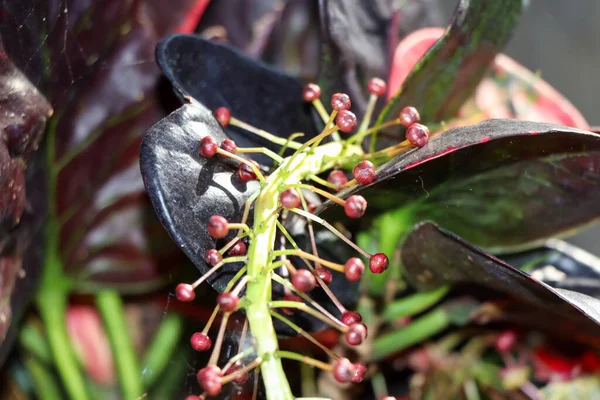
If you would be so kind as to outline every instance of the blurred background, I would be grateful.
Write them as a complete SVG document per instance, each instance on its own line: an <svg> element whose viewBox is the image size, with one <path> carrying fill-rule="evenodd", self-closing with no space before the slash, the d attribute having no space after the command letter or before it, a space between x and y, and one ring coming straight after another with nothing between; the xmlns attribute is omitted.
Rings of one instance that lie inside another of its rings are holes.
<svg viewBox="0 0 600 400"><path fill-rule="evenodd" d="M597 20L600 13L600 0L530 0L528 8L521 18L518 28L509 44L506 53L532 71L541 73L542 78L565 96L581 111L591 126L600 125L600 116L598 112L598 98L600 91L600 81L598 74L600 63L600 25ZM600 225L596 223L568 240L568 241L596 254L600 254ZM445 20L449 20L456 3L455 1L438 0Z"/></svg>

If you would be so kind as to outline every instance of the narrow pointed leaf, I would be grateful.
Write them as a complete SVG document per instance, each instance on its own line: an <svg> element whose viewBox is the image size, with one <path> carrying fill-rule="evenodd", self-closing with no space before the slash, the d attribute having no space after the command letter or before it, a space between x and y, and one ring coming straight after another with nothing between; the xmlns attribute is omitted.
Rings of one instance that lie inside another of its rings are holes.
<svg viewBox="0 0 600 400"><path fill-rule="evenodd" d="M556 125L509 120L489 120L476 125L454 128L434 137L425 147L407 151L378 168L376 182L366 186L358 186L343 193L344 198L353 193L361 193L368 201L367 215L375 215L404 207L410 209L405 213L414 223L425 219L433 220L476 244L494 252L513 251L531 247L548 237L567 233L600 217L600 136L584 131Z"/></svg>
<svg viewBox="0 0 600 400"><path fill-rule="evenodd" d="M212 111L223 106L229 109L233 117L278 136L286 137L296 132L303 132L307 139L317 134L311 115L311 105L303 102L301 82L250 58L234 48L202 39L195 35L173 35L165 38L158 44L156 55L160 67L175 89L182 96L191 96ZM226 130L228 136L236 142L239 147L252 147L263 146L278 152L280 147L267 140L260 138L230 125ZM261 163L270 163L270 159L258 153L254 158Z"/></svg>
<svg viewBox="0 0 600 400"><path fill-rule="evenodd" d="M434 190L417 205L413 214L416 219L430 219L495 253L503 253L517 251L538 245L550 236L566 236L598 219L600 212L598 201L600 197L600 151L575 154L550 156L531 160L525 160L478 174L466 179L450 180Z"/></svg>
<svg viewBox="0 0 600 400"><path fill-rule="evenodd" d="M600 345L597 339L600 334L600 301L577 292L561 289L554 289L523 272L469 244L456 235L427 222L416 226L407 237L401 250L403 264L408 276L417 287L424 290L429 290L449 284L476 284L501 292L554 316L554 324L558 333L566 334L565 329L575 329L571 333L575 339L586 337L588 342Z"/></svg>
<svg viewBox="0 0 600 400"><path fill-rule="evenodd" d="M457 112L466 99L472 95L475 89L488 70L494 58L504 47L511 35L521 13L523 0L460 0L454 12L452 20L445 33L417 64L404 82L398 93L390 100L378 118L378 123L396 118L402 108L409 105L417 107L424 122L429 123L455 117ZM404 129L396 127L386 130L386 134L402 137Z"/></svg>

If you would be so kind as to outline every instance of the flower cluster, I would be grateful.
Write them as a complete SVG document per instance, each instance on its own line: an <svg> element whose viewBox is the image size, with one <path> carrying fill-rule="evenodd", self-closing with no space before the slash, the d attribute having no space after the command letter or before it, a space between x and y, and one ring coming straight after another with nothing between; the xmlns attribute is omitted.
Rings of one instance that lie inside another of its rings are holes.
<svg viewBox="0 0 600 400"><path fill-rule="evenodd" d="M213 114L223 127L232 125L283 146L279 154L263 147L240 148L232 139L223 139L220 144L213 136L204 136L197 145L200 157L229 159L238 163L235 175L243 182L258 180L261 186L245 203L241 221L229 221L221 215L210 216L206 229L211 238L224 240L233 229L238 233L222 247L208 250L204 258L211 268L193 283L180 283L176 288L176 298L183 302L194 301L196 288L226 264L243 262L242 267L219 296L212 316L202 331L194 333L189 340L196 351L212 351L208 364L198 372L197 379L204 391L204 395L188 397L195 399L218 395L227 382L246 382L250 373L259 367L264 375L270 377L267 389L283 391L283 398L293 398L280 363L281 358L294 359L330 372L338 382L362 382L367 366L337 355L285 316L298 312L304 312L338 330L349 346L358 346L366 340L368 332L360 314L345 308L328 286L332 281L331 271L342 272L349 281L358 281L366 269L363 259L368 260L369 270L375 274L382 274L389 266L389 257L382 253L371 254L361 248L333 225L315 214L318 205L308 199L308 192L342 206L347 217L353 219L363 217L367 208L366 198L356 194L343 199L335 194L339 191L357 185L367 185L376 181L376 167L372 161L382 156L392 157L411 148L422 147L428 142L429 132L426 126L421 125L418 111L412 107L405 107L396 119L379 126L368 127L378 97L386 93L386 83L380 79L372 79L367 87L371 95L365 118L359 127L356 115L351 110L351 99L347 94L337 93L331 96L330 103L332 111L328 113L323 105L319 86L310 83L303 90L303 100L311 103L323 119L323 128L320 134L303 143L295 140L297 136L283 139L235 118L226 107L217 108ZM279 350L273 324L274 319L280 321L315 344L330 358L330 363L292 352ZM313 224L319 224L354 249L362 257L351 257L342 265L319 256ZM238 353L219 368L218 363L228 319L232 313L243 309L246 317ZM393 124L407 126L406 141L374 153L364 153L361 144L363 138ZM300 248L286 227L286 222L293 216L305 220L312 250L308 252ZM318 286L323 290L340 313L334 315L307 294ZM273 161L273 167L263 166L243 155L261 152ZM214 345L208 333L220 310L223 314ZM272 282L284 287L282 299L273 299ZM293 149L293 154L285 158L281 155L286 148ZM303 269L293 265L292 258L303 262ZM354 167L347 174L342 167L353 163ZM248 329L254 340L245 340ZM252 226L247 223L253 208ZM350 136L342 140L340 133ZM281 241L275 239L281 234Z"/></svg>

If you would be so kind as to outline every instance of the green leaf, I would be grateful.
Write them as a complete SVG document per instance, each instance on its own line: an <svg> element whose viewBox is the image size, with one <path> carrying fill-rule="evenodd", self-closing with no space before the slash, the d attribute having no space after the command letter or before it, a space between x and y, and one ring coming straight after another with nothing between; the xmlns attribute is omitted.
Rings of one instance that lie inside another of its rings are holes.
<svg viewBox="0 0 600 400"><path fill-rule="evenodd" d="M469 241L494 253L499 253L527 248L542 244L546 237L569 234L574 228L590 223L598 218L597 206L600 195L600 153L595 152L561 156L554 156L518 162L514 164L499 167L465 179L450 179L428 194L415 210L416 220L431 220L452 231Z"/></svg>
<svg viewBox="0 0 600 400"><path fill-rule="evenodd" d="M557 125L500 119L485 121L475 125L454 128L433 137L425 147L404 152L377 169L375 181L369 185L357 185L338 194L344 198L359 193L369 202L365 220L400 209L409 210L407 217L397 221L414 221L431 220L457 233L477 245L494 252L515 251L541 244L548 237L567 234L600 218L600 136L584 131ZM338 213L334 217L343 218L340 207L335 207L329 202L325 213Z"/></svg>
<svg viewBox="0 0 600 400"><path fill-rule="evenodd" d="M483 361L477 361L471 365L469 372L477 381L481 386L487 387L491 387L497 390L502 391L502 383L500 377L500 368L495 364Z"/></svg>
<svg viewBox="0 0 600 400"><path fill-rule="evenodd" d="M381 315L382 320L386 322L392 322L397 319L406 316L411 316L422 312L436 303L448 293L449 289L448 287L442 287L432 291L420 292L393 301L386 305Z"/></svg>

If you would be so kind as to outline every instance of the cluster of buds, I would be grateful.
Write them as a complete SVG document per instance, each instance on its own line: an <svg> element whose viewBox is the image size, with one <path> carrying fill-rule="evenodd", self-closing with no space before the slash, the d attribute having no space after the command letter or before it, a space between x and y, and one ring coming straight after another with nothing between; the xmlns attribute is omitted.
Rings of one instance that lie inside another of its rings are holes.
<svg viewBox="0 0 600 400"><path fill-rule="evenodd" d="M366 372L365 365L340 357L284 316L302 311L338 330L349 346L358 346L366 340L368 331L359 313L346 309L328 287L332 280L331 270L343 273L349 281L359 281L365 270L364 258L372 274L380 274L387 270L390 259L383 253L370 254L325 220L314 214L316 206L307 199L306 193L311 192L343 207L346 215L353 219L363 217L367 208L367 200L358 194L343 199L335 193L357 184L368 185L376 180L376 167L370 160L372 154L365 154L360 143L368 135L391 125L407 126L406 141L383 151L397 154L399 150L425 146L428 139L428 129L419 123L419 113L412 107L406 107L397 119L372 128L368 127L377 98L386 92L386 82L374 78L368 85L371 96L363 122L354 135L343 141L338 133L351 134L357 127L358 119L351 109L351 98L345 93L335 93L330 100L332 112L328 113L321 101L321 89L315 84L308 84L303 91L304 100L312 103L323 119L324 127L320 134L303 143L281 138L236 119L226 107L215 110L215 117L223 127L231 125L296 151L286 159L266 148L239 148L231 138L218 143L212 136L206 136L199 142L199 155L206 158L225 157L239 162L236 173L242 181L260 180L260 189L246 201L241 222L231 222L219 215L212 215L205 229L213 239L225 239L233 229L238 234L221 248L209 249L204 258L211 268L194 283L181 283L175 288L178 301L189 302L195 300L195 289L225 264L243 262L243 266L218 297L216 308L203 330L193 334L190 339L191 346L198 351L212 351L208 364L198 372L197 379L205 393L187 397L195 400L218 395L226 383L234 381L240 383L246 382L251 372L273 357L260 351L266 341L276 340L273 328L264 333L255 331L259 324L253 327L254 307L259 307L273 318L279 320L316 345L330 358L329 363L288 351L276 351L277 360L284 358L294 359L330 372L338 382L361 382ZM351 247L362 257L351 257L343 265L319 257L313 224L318 224L327 229ZM238 352L222 368L217 365L229 316L242 308L246 315ZM285 221L291 213L305 220L312 251L301 250L285 227ZM259 306L252 287L270 288L272 283L282 284L284 296L281 300L272 299L270 293ZM307 294L319 285L340 312L335 316ZM262 173L267 170L249 158L243 157L244 153L262 153L271 158L274 165L269 176ZM352 180L338 167L348 160L355 160L358 154L362 160L351 170ZM214 343L208 335L218 312L222 313L221 324ZM250 210L254 204L254 228L247 225ZM305 268L298 268L291 263L292 258L298 259ZM252 335L253 340L245 341L247 332ZM327 179L319 177L330 170ZM332 139L322 145L325 138Z"/></svg>

